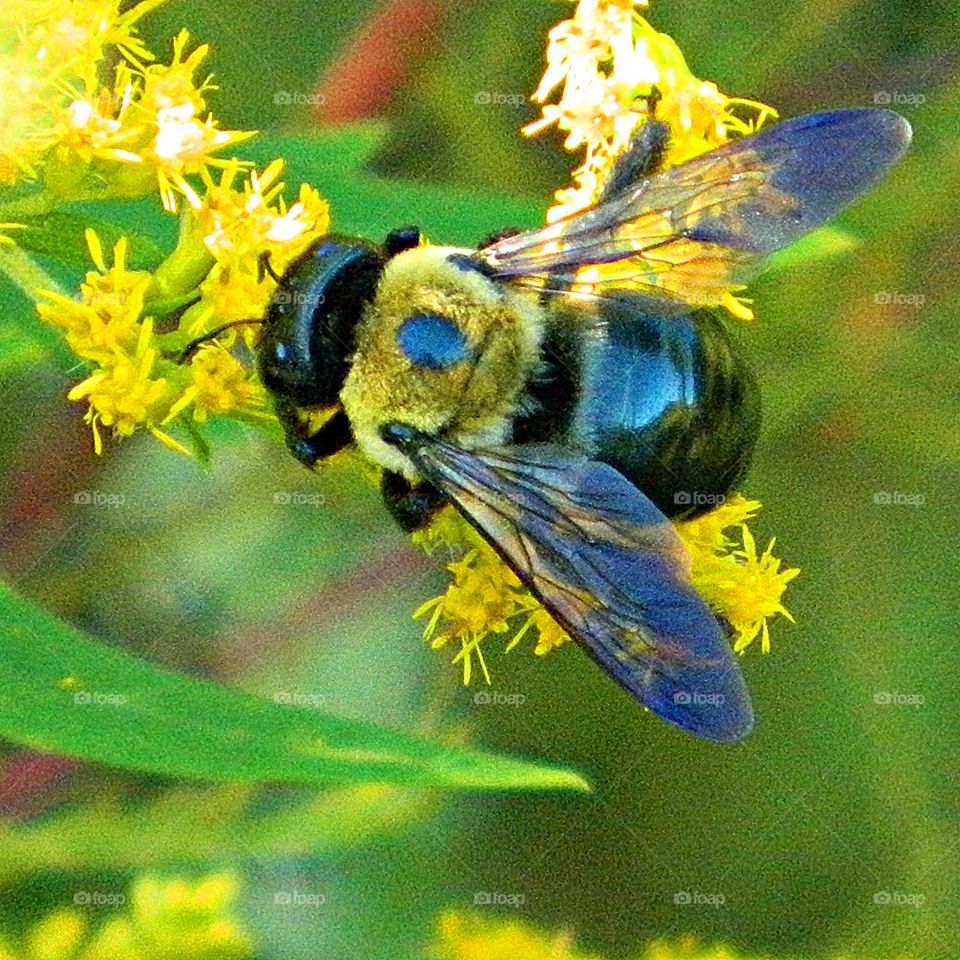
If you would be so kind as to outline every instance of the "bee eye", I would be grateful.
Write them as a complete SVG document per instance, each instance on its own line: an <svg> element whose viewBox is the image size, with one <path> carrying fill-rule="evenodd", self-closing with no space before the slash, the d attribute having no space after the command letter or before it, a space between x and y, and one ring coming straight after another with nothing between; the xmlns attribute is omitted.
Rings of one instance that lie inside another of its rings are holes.
<svg viewBox="0 0 960 960"><path fill-rule="evenodd" d="M464 334L452 320L438 314L420 313L406 318L397 330L397 343L407 358L418 366L430 369L442 369L472 357L472 352L468 346Z"/></svg>

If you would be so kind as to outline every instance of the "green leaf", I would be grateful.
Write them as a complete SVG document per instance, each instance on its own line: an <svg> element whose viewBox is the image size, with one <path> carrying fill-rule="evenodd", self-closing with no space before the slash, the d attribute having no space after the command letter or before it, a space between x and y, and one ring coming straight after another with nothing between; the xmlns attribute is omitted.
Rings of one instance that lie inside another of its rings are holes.
<svg viewBox="0 0 960 960"><path fill-rule="evenodd" d="M355 233L377 239L391 229L404 224L417 224L434 243L476 246L485 236L502 227L530 228L543 224L548 198L533 198L451 187L442 184L379 178L364 171L361 166L373 154L383 135L381 126L362 124L323 132L312 136L262 136L244 146L244 155L261 166L278 156L286 160L284 176L288 197L294 197L302 181L312 184L330 204L333 230Z"/></svg>
<svg viewBox="0 0 960 960"><path fill-rule="evenodd" d="M484 789L588 789L583 779L573 772L434 743L371 724L338 718L320 711L275 703L204 680L157 667L87 637L0 584L0 621L4 626L4 653L0 663L0 735L33 748L140 771L208 781L347 783L386 783Z"/></svg>
<svg viewBox="0 0 960 960"><path fill-rule="evenodd" d="M96 230L105 251L111 251L118 240L125 235L128 240L127 266L131 269L140 269L152 267L164 257L158 245L149 238L100 219L59 210L44 214L19 218L17 222L24 225L25 229L16 231L16 245L25 251L50 257L68 263L81 264L89 268L93 267L85 233L88 228Z"/></svg>
<svg viewBox="0 0 960 960"><path fill-rule="evenodd" d="M823 226L771 256L765 270L772 274L802 263L814 263L848 253L857 247L858 239L842 228L834 226Z"/></svg>
<svg viewBox="0 0 960 960"><path fill-rule="evenodd" d="M20 326L10 323L0 323L0 375L6 375L37 361L45 355L44 349L33 339L25 335Z"/></svg>
<svg viewBox="0 0 960 960"><path fill-rule="evenodd" d="M311 134L283 134L274 132L258 135L256 139L246 142L242 150L245 154L257 156L264 163L276 157L283 157L289 165L290 157L298 158L297 163L304 162L316 168L327 167L346 173L360 173L373 158L386 140L389 132L386 124L373 121L320 128L318 132Z"/></svg>
<svg viewBox="0 0 960 960"><path fill-rule="evenodd" d="M50 325L39 320L33 305L34 291L41 289L58 290L58 283L18 247L0 244L0 304L4 304L0 316L0 373L8 374L45 356L56 358L65 365L75 361L67 349L60 332Z"/></svg>
<svg viewBox="0 0 960 960"><path fill-rule="evenodd" d="M192 417L183 414L176 419L178 423L184 430L194 455L202 466L209 466L212 461L212 452L211 445L199 426L195 422Z"/></svg>

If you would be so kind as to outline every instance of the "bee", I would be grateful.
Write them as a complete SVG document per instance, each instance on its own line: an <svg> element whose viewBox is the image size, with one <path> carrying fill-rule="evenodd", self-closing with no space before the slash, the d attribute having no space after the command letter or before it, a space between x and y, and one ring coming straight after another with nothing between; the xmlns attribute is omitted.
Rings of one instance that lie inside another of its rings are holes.
<svg viewBox="0 0 960 960"><path fill-rule="evenodd" d="M615 164L594 204L538 230L497 234L474 250L426 244L414 226L392 231L381 244L338 234L325 235L286 270L256 343L258 369L295 457L309 467L351 445L381 468L383 502L403 529L416 531L444 504L452 504L492 547L564 630L643 706L687 732L716 741L740 740L754 725L750 697L724 627L691 583L689 557L671 521L692 515L737 487L747 469L759 431L760 406L756 382L712 301L756 272L764 258L822 224L873 184L906 151L911 127L894 112L874 108L818 112L773 125L670 169L660 169L669 132L663 123L648 120ZM321 428L312 431L304 412L331 410Z"/></svg>

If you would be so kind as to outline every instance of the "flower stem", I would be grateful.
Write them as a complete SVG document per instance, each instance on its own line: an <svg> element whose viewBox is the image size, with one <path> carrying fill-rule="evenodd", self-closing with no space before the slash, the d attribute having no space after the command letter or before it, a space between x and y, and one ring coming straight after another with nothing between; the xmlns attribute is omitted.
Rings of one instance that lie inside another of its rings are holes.
<svg viewBox="0 0 960 960"><path fill-rule="evenodd" d="M0 271L32 301L36 301L39 291L44 290L64 294L65 292L57 282L27 254L19 248L13 245L0 247Z"/></svg>
<svg viewBox="0 0 960 960"><path fill-rule="evenodd" d="M145 294L146 304L171 300L187 303L196 293L197 289L215 263L215 259L203 243L200 235L192 224L182 230L180 239L176 247L154 272L152 280Z"/></svg>

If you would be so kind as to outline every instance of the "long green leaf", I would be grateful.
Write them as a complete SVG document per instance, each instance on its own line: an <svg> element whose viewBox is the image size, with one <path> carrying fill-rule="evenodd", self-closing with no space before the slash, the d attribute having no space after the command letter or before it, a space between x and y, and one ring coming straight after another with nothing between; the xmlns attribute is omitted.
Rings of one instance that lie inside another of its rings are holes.
<svg viewBox="0 0 960 960"><path fill-rule="evenodd" d="M206 781L348 783L386 783L482 789L588 789L583 779L573 772L435 743L367 723L338 718L318 711L268 701L247 693L158 667L91 639L0 584L0 627L5 635L0 663L0 735L33 748L134 770Z"/></svg>

